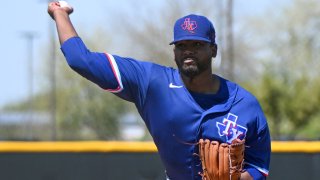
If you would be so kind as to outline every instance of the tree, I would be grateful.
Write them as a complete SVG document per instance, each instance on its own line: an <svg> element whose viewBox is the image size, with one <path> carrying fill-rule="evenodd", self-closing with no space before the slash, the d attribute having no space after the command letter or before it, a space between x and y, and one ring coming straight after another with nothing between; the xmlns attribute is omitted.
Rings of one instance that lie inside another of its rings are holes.
<svg viewBox="0 0 320 180"><path fill-rule="evenodd" d="M265 108L268 119L271 125L271 129L273 138L278 139L282 137L299 138L319 138L318 132L311 133L305 129L312 124L319 127L319 121L315 121L320 119L318 107L320 100L320 90L317 82L320 80L319 72L320 64L318 61L320 57L319 49L320 45L320 37L317 32L320 28L320 22L319 18L320 12L320 5L319 1L314 0L308 1L296 0L274 16L264 16L269 17L267 21L260 21L261 17L257 18L254 24L259 24L260 28L252 28L260 34L259 38L256 42L265 43L260 45L261 51L256 53L260 54L267 68L263 72L260 85L254 88L259 97L262 101L262 106Z"/></svg>

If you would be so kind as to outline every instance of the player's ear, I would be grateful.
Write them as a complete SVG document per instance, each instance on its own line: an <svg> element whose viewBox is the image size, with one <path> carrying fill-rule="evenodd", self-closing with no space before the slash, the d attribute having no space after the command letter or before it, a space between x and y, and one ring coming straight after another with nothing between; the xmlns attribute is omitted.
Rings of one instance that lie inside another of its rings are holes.
<svg viewBox="0 0 320 180"><path fill-rule="evenodd" d="M218 50L217 44L212 44L210 45L211 47L212 52L212 56L214 59L217 55L217 48Z"/></svg>

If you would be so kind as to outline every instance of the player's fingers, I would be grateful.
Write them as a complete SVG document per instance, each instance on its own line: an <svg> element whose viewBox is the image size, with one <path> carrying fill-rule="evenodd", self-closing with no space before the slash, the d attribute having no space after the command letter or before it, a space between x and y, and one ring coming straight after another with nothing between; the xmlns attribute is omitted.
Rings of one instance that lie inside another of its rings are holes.
<svg viewBox="0 0 320 180"><path fill-rule="evenodd" d="M51 17L51 18L55 19L53 17L53 13L56 6L57 6L57 2L50 2L48 5L47 13L48 11L48 13Z"/></svg>
<svg viewBox="0 0 320 180"><path fill-rule="evenodd" d="M52 11L52 12L57 9L62 9L69 13L69 14L73 12L73 7L69 5L66 1L53 1L55 2L50 2L48 5L48 11Z"/></svg>

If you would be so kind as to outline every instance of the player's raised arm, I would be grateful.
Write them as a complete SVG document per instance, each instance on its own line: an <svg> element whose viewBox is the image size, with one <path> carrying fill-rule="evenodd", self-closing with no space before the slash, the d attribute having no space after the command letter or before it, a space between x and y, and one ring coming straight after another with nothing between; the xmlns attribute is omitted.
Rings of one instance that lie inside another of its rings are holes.
<svg viewBox="0 0 320 180"><path fill-rule="evenodd" d="M92 52L87 48L85 44L82 40L78 35L69 17L69 15L73 12L73 8L65 1L56 1L48 3L48 8L47 10L52 19L56 22L56 27L61 47L60 48L69 66L75 71L82 76L98 85L102 88L106 90L115 93L120 93L123 89L123 85L121 80L121 76L115 58L111 54L99 52Z"/></svg>
<svg viewBox="0 0 320 180"><path fill-rule="evenodd" d="M78 36L78 35L72 24L70 19L69 16L73 11L73 9L67 2L63 1L57 1L53 2L50 2L48 5L48 12L54 21L55 20L59 38L60 44L62 44L68 39L72 37Z"/></svg>

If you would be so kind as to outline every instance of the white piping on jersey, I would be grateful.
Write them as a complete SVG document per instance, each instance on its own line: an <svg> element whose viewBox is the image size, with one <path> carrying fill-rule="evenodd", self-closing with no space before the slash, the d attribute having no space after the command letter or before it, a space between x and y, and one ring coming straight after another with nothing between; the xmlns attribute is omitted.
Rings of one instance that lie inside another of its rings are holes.
<svg viewBox="0 0 320 180"><path fill-rule="evenodd" d="M257 166L250 163L245 162L245 164L249 165L253 167L262 173L266 176L268 176L269 171L268 170Z"/></svg>
<svg viewBox="0 0 320 180"><path fill-rule="evenodd" d="M123 86L121 78L121 74L120 74L118 66L113 56L107 53L105 53L110 64L114 75L118 83L118 87L115 89L104 89L106 90L113 93L117 93L122 91L123 90Z"/></svg>

